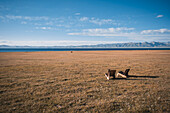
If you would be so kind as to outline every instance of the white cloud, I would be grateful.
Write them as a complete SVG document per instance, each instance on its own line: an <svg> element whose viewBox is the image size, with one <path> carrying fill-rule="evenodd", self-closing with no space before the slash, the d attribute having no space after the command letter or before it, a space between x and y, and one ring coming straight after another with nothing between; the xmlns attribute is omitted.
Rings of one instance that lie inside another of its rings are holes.
<svg viewBox="0 0 170 113"><path fill-rule="evenodd" d="M157 15L156 19L157 18L160 18L164 16L165 15Z"/></svg>
<svg viewBox="0 0 170 113"><path fill-rule="evenodd" d="M13 20L18 19L22 19L24 17L20 16L8 15L6 15L6 18L11 19L15 19Z"/></svg>
<svg viewBox="0 0 170 113"><path fill-rule="evenodd" d="M88 17L82 17L81 16L80 21L87 21L88 19Z"/></svg>
<svg viewBox="0 0 170 113"><path fill-rule="evenodd" d="M9 15L4 16L8 19L12 19L14 20L18 19L29 20L31 21L34 20L36 21L37 20L48 20L50 18L43 16L36 17L24 16L19 16Z"/></svg>
<svg viewBox="0 0 170 113"><path fill-rule="evenodd" d="M71 26L67 24L57 24L57 26L56 24L57 28L61 27L70 28Z"/></svg>
<svg viewBox="0 0 170 113"><path fill-rule="evenodd" d="M75 13L75 15L80 15L80 13Z"/></svg>
<svg viewBox="0 0 170 113"><path fill-rule="evenodd" d="M92 17L94 18L82 17L78 20L83 21L89 21L87 22L99 25L110 24L115 25L115 23L116 25L115 20L109 19L102 19L96 18Z"/></svg>
<svg viewBox="0 0 170 113"><path fill-rule="evenodd" d="M43 24L38 23L34 23L34 25L39 26Z"/></svg>
<svg viewBox="0 0 170 113"><path fill-rule="evenodd" d="M4 17L2 16L0 16L0 19L4 19Z"/></svg>
<svg viewBox="0 0 170 113"><path fill-rule="evenodd" d="M75 41L67 40L51 41L12 41L0 40L0 45L4 45L17 46L68 46L75 45L73 46L85 45L89 45L102 44L117 43L124 43L120 41L115 42L117 41Z"/></svg>
<svg viewBox="0 0 170 113"><path fill-rule="evenodd" d="M170 30L168 29L159 29L157 30L145 30L141 31L141 34L148 34L161 33L170 33Z"/></svg>
<svg viewBox="0 0 170 113"><path fill-rule="evenodd" d="M5 23L5 20L10 21L11 19L13 23L13 19L14 20L19 22L19 20L21 24L23 24L25 23L21 21L24 21L28 23L26 24L30 24L38 26L55 26L60 25L60 26L68 28L74 26L83 26L86 24L84 23L85 21L87 25L88 24L92 23L93 24L100 25L100 26L105 24L112 25L117 25L120 23L116 23L115 20L109 19L102 19L96 18L92 17L94 18L84 17L64 17L52 18L44 16L35 16L37 17L29 16L13 15L7 15L3 16L0 16L0 20L1 18ZM78 12L77 15L79 14Z"/></svg>
<svg viewBox="0 0 170 113"><path fill-rule="evenodd" d="M23 21L22 20L21 24L27 24L27 22Z"/></svg>
<svg viewBox="0 0 170 113"><path fill-rule="evenodd" d="M68 35L74 35L87 36L99 36L103 37L108 36L121 36L128 37L136 35L135 33L118 33L112 34L104 33L100 34L102 33L68 33Z"/></svg>
<svg viewBox="0 0 170 113"><path fill-rule="evenodd" d="M99 29L85 29L80 32L76 32L68 33L68 35L86 36L93 36L109 38L115 38L116 36L117 40L119 38L125 38L125 40L129 40L142 41L169 41L170 39L170 35L168 34L163 34L166 32L170 32L170 30L166 29L152 30L143 30L142 32L138 32L132 31L135 29L133 28L121 27L119 28L115 28Z"/></svg>
<svg viewBox="0 0 170 113"><path fill-rule="evenodd" d="M53 28L50 27L36 27L36 29L49 30Z"/></svg>
<svg viewBox="0 0 170 113"><path fill-rule="evenodd" d="M91 23L99 25L107 24L111 24L115 25L115 23L116 25L115 20L109 19L100 19L96 18L98 19L94 18L92 18L88 21Z"/></svg>
<svg viewBox="0 0 170 113"><path fill-rule="evenodd" d="M46 23L44 24L46 25L53 25L53 22L51 21Z"/></svg>
<svg viewBox="0 0 170 113"><path fill-rule="evenodd" d="M133 35L134 33L130 31L134 30L134 28L121 27L119 28L114 28L100 29L99 28L95 29L85 29L81 31L83 32L77 33L68 33L68 35L76 35L91 36L122 36Z"/></svg>
<svg viewBox="0 0 170 113"><path fill-rule="evenodd" d="M114 33L124 31L130 31L135 29L133 28L122 27L118 28L114 28L100 29L96 28L98 29L84 29L83 31L87 32L96 33Z"/></svg>
<svg viewBox="0 0 170 113"><path fill-rule="evenodd" d="M32 17L28 20L48 20L50 18L43 16L39 16L41 17ZM25 16L25 18L26 18L26 17ZM27 16L27 18L28 18L28 17Z"/></svg>

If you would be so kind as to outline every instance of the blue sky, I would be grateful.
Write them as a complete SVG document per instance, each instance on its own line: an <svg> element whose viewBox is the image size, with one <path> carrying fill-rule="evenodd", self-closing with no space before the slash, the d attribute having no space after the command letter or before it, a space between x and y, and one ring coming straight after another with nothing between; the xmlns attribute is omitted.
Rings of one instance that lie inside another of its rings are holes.
<svg viewBox="0 0 170 113"><path fill-rule="evenodd" d="M0 45L32 45L37 46L44 45L48 46L59 45L87 45L91 44L112 43L133 42L156 41L165 42L170 41L170 1L168 0L0 0Z"/></svg>

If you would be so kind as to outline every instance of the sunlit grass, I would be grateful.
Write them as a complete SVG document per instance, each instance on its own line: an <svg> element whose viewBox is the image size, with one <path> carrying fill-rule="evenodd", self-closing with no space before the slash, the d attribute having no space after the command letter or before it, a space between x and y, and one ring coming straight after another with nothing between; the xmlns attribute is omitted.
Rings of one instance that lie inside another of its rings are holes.
<svg viewBox="0 0 170 113"><path fill-rule="evenodd" d="M108 51L100 52L102 51L76 52L71 53L69 52L42 52L0 53L0 100L1 98L0 112L121 112L169 112L169 100L168 96L169 92L169 84L168 86L169 79L170 57L169 55L170 51ZM127 68L131 69L129 74L137 76L158 76L158 78L151 78L139 77L137 78L131 77L126 80L120 79L107 81L103 73L106 73L108 68L112 69L116 69L117 71L124 70Z"/></svg>

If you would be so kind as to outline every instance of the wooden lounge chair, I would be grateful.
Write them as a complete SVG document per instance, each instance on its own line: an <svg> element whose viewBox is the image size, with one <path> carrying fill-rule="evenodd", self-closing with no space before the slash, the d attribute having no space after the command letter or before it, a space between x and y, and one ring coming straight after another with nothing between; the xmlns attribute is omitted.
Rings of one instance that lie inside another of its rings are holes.
<svg viewBox="0 0 170 113"><path fill-rule="evenodd" d="M126 69L125 72L121 71L120 70L117 74L117 77L119 77L119 76L123 78L125 78L129 77L128 74L128 73L130 70L131 69Z"/></svg>
<svg viewBox="0 0 170 113"><path fill-rule="evenodd" d="M105 73L106 78L109 80L110 80L111 75L114 79L115 77L116 70L112 70L108 69L108 73Z"/></svg>

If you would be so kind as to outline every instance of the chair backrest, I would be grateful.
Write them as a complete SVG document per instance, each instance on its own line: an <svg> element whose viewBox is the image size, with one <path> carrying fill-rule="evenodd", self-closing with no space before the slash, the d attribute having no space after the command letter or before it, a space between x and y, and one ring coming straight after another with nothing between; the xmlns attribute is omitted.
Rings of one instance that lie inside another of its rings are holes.
<svg viewBox="0 0 170 113"><path fill-rule="evenodd" d="M108 74L111 76L115 77L116 70L112 70L108 69Z"/></svg>
<svg viewBox="0 0 170 113"><path fill-rule="evenodd" d="M128 76L128 71L129 73L130 69L126 69L124 75Z"/></svg>

